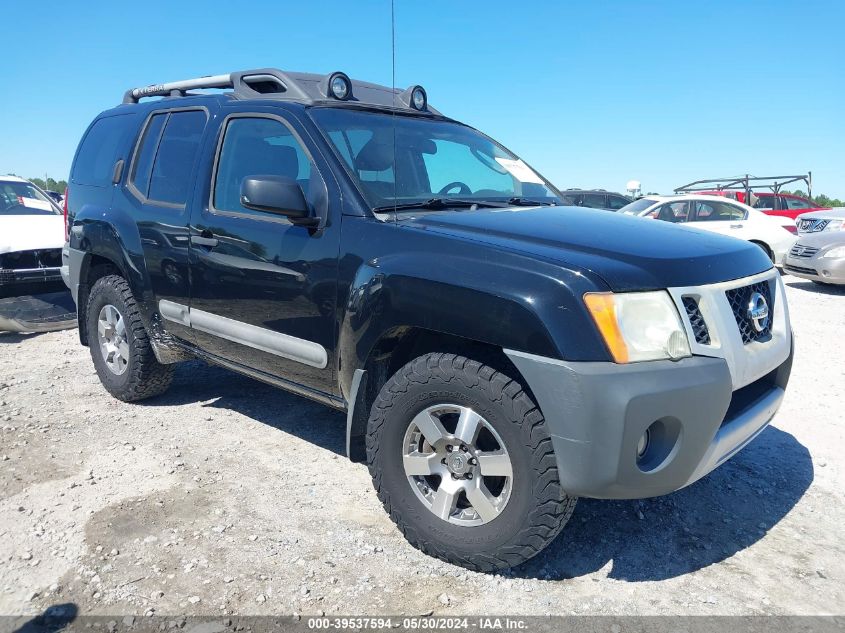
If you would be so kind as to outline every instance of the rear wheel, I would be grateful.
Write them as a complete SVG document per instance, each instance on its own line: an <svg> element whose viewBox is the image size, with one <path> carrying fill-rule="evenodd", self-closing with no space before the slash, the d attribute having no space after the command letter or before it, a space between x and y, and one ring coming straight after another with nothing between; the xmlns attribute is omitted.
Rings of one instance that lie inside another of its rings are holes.
<svg viewBox="0 0 845 633"><path fill-rule="evenodd" d="M573 512L577 500L561 491L552 445L541 413L517 381L490 367L464 357L448 354L428 354L408 363L385 383L372 409L367 436L368 464L378 495L388 513L412 545L433 556L477 571L493 571L522 563L538 553L555 538Z"/></svg>
<svg viewBox="0 0 845 633"><path fill-rule="evenodd" d="M156 359L140 316L138 308L127 282L121 276L109 275L98 280L91 289L87 306L86 319L90 352L98 375L104 387L115 397L124 401L137 401L163 393L170 385L173 373L173 365L163 365Z"/></svg>

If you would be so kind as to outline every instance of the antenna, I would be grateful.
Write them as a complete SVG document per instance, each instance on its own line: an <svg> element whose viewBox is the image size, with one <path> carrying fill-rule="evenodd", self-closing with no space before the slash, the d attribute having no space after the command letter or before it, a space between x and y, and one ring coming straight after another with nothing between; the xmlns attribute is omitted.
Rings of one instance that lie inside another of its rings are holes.
<svg viewBox="0 0 845 633"><path fill-rule="evenodd" d="M393 187L393 198L394 212L393 217L395 223L398 215L396 208L397 190L396 185L397 181L396 164L396 127L395 123L396 89L395 71L396 67L395 60L395 0L391 0L391 70L392 74L391 85L392 98L394 107L391 117L392 127L393 157L393 176L394 180Z"/></svg>

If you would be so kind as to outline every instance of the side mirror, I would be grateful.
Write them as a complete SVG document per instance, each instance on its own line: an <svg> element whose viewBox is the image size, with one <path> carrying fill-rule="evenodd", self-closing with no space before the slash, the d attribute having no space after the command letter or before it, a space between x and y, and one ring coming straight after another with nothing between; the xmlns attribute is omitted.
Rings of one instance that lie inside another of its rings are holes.
<svg viewBox="0 0 845 633"><path fill-rule="evenodd" d="M298 183L290 177L270 175L255 175L244 178L241 184L240 195L241 204L247 208L287 216L294 224L316 225L319 221L310 215L310 211L302 189Z"/></svg>

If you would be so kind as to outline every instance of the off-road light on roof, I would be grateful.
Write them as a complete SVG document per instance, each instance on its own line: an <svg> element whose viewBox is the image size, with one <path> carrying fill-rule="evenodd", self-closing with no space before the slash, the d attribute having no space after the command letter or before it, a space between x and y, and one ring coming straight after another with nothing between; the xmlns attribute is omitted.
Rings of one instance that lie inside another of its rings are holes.
<svg viewBox="0 0 845 633"><path fill-rule="evenodd" d="M351 82L348 76L341 72L335 72L330 76L328 84L329 94L334 98L340 100L347 100L351 95Z"/></svg>
<svg viewBox="0 0 845 633"><path fill-rule="evenodd" d="M427 105L427 96L425 90L420 86L416 86L412 89L411 98L411 105L416 109L422 111L426 109Z"/></svg>

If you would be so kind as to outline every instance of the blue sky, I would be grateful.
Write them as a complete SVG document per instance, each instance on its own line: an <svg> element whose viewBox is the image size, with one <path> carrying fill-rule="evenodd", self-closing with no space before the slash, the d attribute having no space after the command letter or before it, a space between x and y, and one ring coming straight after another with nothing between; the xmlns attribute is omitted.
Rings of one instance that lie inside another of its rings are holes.
<svg viewBox="0 0 845 633"><path fill-rule="evenodd" d="M601 187L621 191L629 179L639 179L646 191L669 192L674 187L699 178L750 173L763 176L813 171L814 192L845 198L845 3L838 0L790 2L706 1L461 2L396 0L396 85L419 83L426 87L432 104L448 115L479 128L515 151L560 187ZM0 173L66 178L78 139L94 115L119 102L126 88L170 80L264 66L323 73L341 69L355 78L391 84L390 1L330 2L232 1L47 2L4 4L0 96Z"/></svg>

